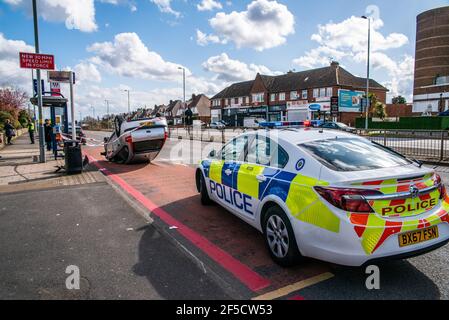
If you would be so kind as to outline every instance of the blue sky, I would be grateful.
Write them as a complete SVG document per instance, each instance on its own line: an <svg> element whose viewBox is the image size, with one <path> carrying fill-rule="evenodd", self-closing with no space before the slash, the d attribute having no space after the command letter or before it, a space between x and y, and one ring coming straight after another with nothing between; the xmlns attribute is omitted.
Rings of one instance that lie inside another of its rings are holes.
<svg viewBox="0 0 449 320"><path fill-rule="evenodd" d="M216 93L230 82L250 79L257 71L269 74L282 73L292 69L301 70L326 65L331 56L352 73L362 76L366 74L366 20L355 19L367 12L373 15L373 78L387 85L394 94L401 94L411 98L416 25L416 15L423 11L449 4L449 0L399 0L395 1L333 0L310 1L300 0L257 0L243 1L209 0L202 4L203 0L142 0L138 1L116 0L61 0L56 8L50 0L38 0L42 14L39 19L41 52L55 54L58 67L74 69L81 77L77 89L77 106L84 112L88 112L90 104L96 105L99 114L103 113L104 100L108 98L117 113L126 107L124 88L132 89L132 106L145 105L149 106L181 97L182 72L176 68L182 66L188 69L187 94L204 92L210 95ZM13 60L14 50L31 49L34 44L30 5L28 0L0 0L0 64L0 85L29 86L29 72L18 69ZM199 11L198 4L210 8L213 3L211 10ZM198 37L199 32L208 38L201 42Z"/></svg>

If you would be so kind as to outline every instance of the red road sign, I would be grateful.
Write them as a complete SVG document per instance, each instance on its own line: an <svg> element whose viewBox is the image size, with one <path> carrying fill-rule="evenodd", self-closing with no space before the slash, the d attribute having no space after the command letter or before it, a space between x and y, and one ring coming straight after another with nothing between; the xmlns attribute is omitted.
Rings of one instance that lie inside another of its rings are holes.
<svg viewBox="0 0 449 320"><path fill-rule="evenodd" d="M54 57L53 55L43 54L27 53L21 52L19 53L20 59L20 67L23 68L36 69L51 70L55 70Z"/></svg>

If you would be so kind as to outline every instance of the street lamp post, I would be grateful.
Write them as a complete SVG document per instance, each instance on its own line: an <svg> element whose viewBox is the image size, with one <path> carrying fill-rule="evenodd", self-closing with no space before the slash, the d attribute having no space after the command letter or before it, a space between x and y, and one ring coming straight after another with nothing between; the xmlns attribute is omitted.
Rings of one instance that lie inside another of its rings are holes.
<svg viewBox="0 0 449 320"><path fill-rule="evenodd" d="M37 81L37 95L38 99L39 127L39 137L40 163L46 163L46 158L44 140L43 112L42 111L43 107L41 81L41 74L40 69L36 69ZM40 49L39 50L38 22L37 11L37 7L36 0L32 0L33 14L34 29L35 47L35 53L38 54Z"/></svg>
<svg viewBox="0 0 449 320"><path fill-rule="evenodd" d="M130 91L129 89L125 89L124 92L127 92L128 98L128 113L129 115L131 111L130 110Z"/></svg>
<svg viewBox="0 0 449 320"><path fill-rule="evenodd" d="M371 18L366 16L362 16L362 18L368 20L368 40L367 61L367 69L366 90L366 113L365 118L366 116L365 123L365 129L367 130L369 126L369 119L368 121L370 105L369 92L369 88L370 68L370 55L371 35Z"/></svg>
<svg viewBox="0 0 449 320"><path fill-rule="evenodd" d="M109 100L106 99L105 102L106 102L107 110L107 128L109 131L110 127L110 123L109 110Z"/></svg>

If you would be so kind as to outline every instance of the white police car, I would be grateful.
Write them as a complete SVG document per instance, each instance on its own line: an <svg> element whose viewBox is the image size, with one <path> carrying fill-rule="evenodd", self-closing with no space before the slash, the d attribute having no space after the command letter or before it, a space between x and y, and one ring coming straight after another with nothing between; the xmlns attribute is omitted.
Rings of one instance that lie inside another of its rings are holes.
<svg viewBox="0 0 449 320"><path fill-rule="evenodd" d="M440 178L434 171L406 158L395 152L365 139L345 132L328 130L286 128L281 130L261 130L245 133L226 144L220 152L211 152L208 159L201 162L196 173L196 184L203 204L218 203L263 233L270 254L277 263L284 266L292 265L302 257L311 257L343 265L358 266L384 258L404 258L424 253L446 244L449 240L449 199Z"/></svg>

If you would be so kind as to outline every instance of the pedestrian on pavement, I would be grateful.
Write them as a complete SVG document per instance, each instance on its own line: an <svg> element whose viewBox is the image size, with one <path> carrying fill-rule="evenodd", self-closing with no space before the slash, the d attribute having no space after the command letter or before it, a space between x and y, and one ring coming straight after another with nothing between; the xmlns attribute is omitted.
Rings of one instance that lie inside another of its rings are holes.
<svg viewBox="0 0 449 320"><path fill-rule="evenodd" d="M49 119L45 119L44 128L45 140L47 148L47 151L51 151L52 149L52 128L51 123Z"/></svg>
<svg viewBox="0 0 449 320"><path fill-rule="evenodd" d="M28 130L30 138L31 144L35 144L35 126L34 121L33 121L30 119L28 119Z"/></svg>
<svg viewBox="0 0 449 320"><path fill-rule="evenodd" d="M13 125L12 125L10 120L8 119L7 119L4 126L5 132L7 139L7 143L8 145L12 145L12 141L11 143L12 137L16 136L15 129Z"/></svg>

